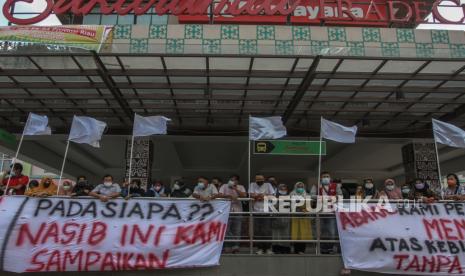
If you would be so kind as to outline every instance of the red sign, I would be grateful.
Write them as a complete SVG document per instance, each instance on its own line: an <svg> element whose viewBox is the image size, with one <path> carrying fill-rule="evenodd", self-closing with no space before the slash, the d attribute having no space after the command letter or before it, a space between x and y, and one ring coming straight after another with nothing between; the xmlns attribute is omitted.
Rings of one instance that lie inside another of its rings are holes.
<svg viewBox="0 0 465 276"><path fill-rule="evenodd" d="M53 13L58 15L71 13L79 16L83 16L88 14L98 6L101 13L105 15L115 13L121 15L132 13L136 15L141 15L151 11L160 15L168 14L177 15L181 23L195 22L206 23L210 21L209 13L213 16L213 21L219 23L271 23L275 24L284 23L290 18L290 23L303 24L352 25L366 25L385 26L393 24L415 24L424 23L427 16L431 11L434 23L447 24L462 24L465 20L465 4L461 4L459 0L411 1L407 2L403 0L257 0L137 0L130 1L120 0L110 3L105 0L6 0L3 9L3 14L11 23L23 25L38 23ZM46 1L46 8L36 16L26 19L20 17L24 16L14 14L13 9L15 2L26 2L32 5L37 1ZM460 11L461 18L455 20L448 19L440 10L441 2L444 2Z"/></svg>

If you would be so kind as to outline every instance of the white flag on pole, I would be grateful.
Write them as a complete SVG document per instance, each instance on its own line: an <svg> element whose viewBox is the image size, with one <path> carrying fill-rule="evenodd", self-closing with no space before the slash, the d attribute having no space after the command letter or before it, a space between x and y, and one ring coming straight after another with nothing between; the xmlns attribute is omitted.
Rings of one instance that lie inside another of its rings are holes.
<svg viewBox="0 0 465 276"><path fill-rule="evenodd" d="M271 139L277 139L282 137L286 135L287 133L286 127L283 124L281 116L274 116L272 117L266 117L262 118L254 117L250 117L249 124L249 136L250 140Z"/></svg>
<svg viewBox="0 0 465 276"><path fill-rule="evenodd" d="M465 148L465 131L461 129L454 125L447 123L434 119L432 119L433 130L435 142L447 145L452 147Z"/></svg>
<svg viewBox="0 0 465 276"><path fill-rule="evenodd" d="M106 123L95 119L90 117L80 116L74 116L68 140L78 143L85 143L97 148L100 147L100 141L103 133L107 125Z"/></svg>
<svg viewBox="0 0 465 276"><path fill-rule="evenodd" d="M47 116L39 115L33 113L29 113L29 114L23 133L25 135L51 135L51 130L49 126L48 125L48 118Z"/></svg>
<svg viewBox="0 0 465 276"><path fill-rule="evenodd" d="M151 116L145 117L135 114L134 120L133 131L133 136L135 137L144 136L148 136L158 134L167 134L167 122L172 120L163 116Z"/></svg>
<svg viewBox="0 0 465 276"><path fill-rule="evenodd" d="M355 138L357 131L357 126L347 127L337 123L321 118L321 132L322 137L331 140L342 143L355 143Z"/></svg>

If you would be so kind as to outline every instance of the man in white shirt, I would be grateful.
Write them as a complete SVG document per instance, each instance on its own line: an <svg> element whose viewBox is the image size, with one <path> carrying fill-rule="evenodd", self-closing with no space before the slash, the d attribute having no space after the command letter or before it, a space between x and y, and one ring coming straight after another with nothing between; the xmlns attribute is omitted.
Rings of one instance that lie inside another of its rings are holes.
<svg viewBox="0 0 465 276"><path fill-rule="evenodd" d="M197 180L197 184L192 195L192 197L199 199L203 201L207 201L216 198L218 194L218 191L215 185L209 183L208 179L205 177L199 177Z"/></svg>
<svg viewBox="0 0 465 276"><path fill-rule="evenodd" d="M265 182L265 178L263 174L255 174L255 181L250 184L249 196L253 199L253 205L252 209L254 213L264 213L264 197L274 195L274 190L273 186L269 182ZM254 240L267 240L271 239L271 219L267 215L263 214L254 214ZM265 252L268 254L273 254L271 247L271 243L261 243L257 242L256 244L258 249L257 254L262 254Z"/></svg>
<svg viewBox="0 0 465 276"><path fill-rule="evenodd" d="M243 198L248 197L244 186L239 184L239 176L232 176L228 183L223 184L220 188L218 197L227 198L231 200L231 212L243 212L242 203L238 198ZM229 218L227 231L225 236L228 238L237 240L241 239L242 219L242 215L238 214L232 214ZM225 247L225 252L238 253L239 251L239 242L233 242L231 243L225 242L224 249Z"/></svg>

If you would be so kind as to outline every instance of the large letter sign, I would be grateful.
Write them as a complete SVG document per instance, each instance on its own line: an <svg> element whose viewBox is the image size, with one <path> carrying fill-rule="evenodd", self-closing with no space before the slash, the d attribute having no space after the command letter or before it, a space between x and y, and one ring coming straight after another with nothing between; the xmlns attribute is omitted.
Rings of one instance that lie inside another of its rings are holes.
<svg viewBox="0 0 465 276"><path fill-rule="evenodd" d="M201 202L196 200L151 200L145 199L117 200L104 203L93 199L33 198L8 196L0 199L0 242L1 246L0 259L0 270L18 272L73 271L105 271L138 270L209 266L218 265L227 225L230 205L228 201Z"/></svg>
<svg viewBox="0 0 465 276"><path fill-rule="evenodd" d="M465 275L465 204L452 202L441 204L428 204L392 205L388 208L378 208L372 206L356 212L350 212L339 209L336 214L344 264L346 268L385 273L425 275Z"/></svg>

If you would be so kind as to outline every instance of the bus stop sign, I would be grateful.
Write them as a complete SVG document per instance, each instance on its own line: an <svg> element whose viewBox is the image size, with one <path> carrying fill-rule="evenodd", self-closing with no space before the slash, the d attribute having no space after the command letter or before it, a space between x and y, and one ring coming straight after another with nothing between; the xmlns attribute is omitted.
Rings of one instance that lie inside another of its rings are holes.
<svg viewBox="0 0 465 276"><path fill-rule="evenodd" d="M319 141L304 141L282 140L259 140L254 142L254 154L261 154L284 155L320 155ZM321 147L321 154L326 156L326 143L322 140Z"/></svg>

